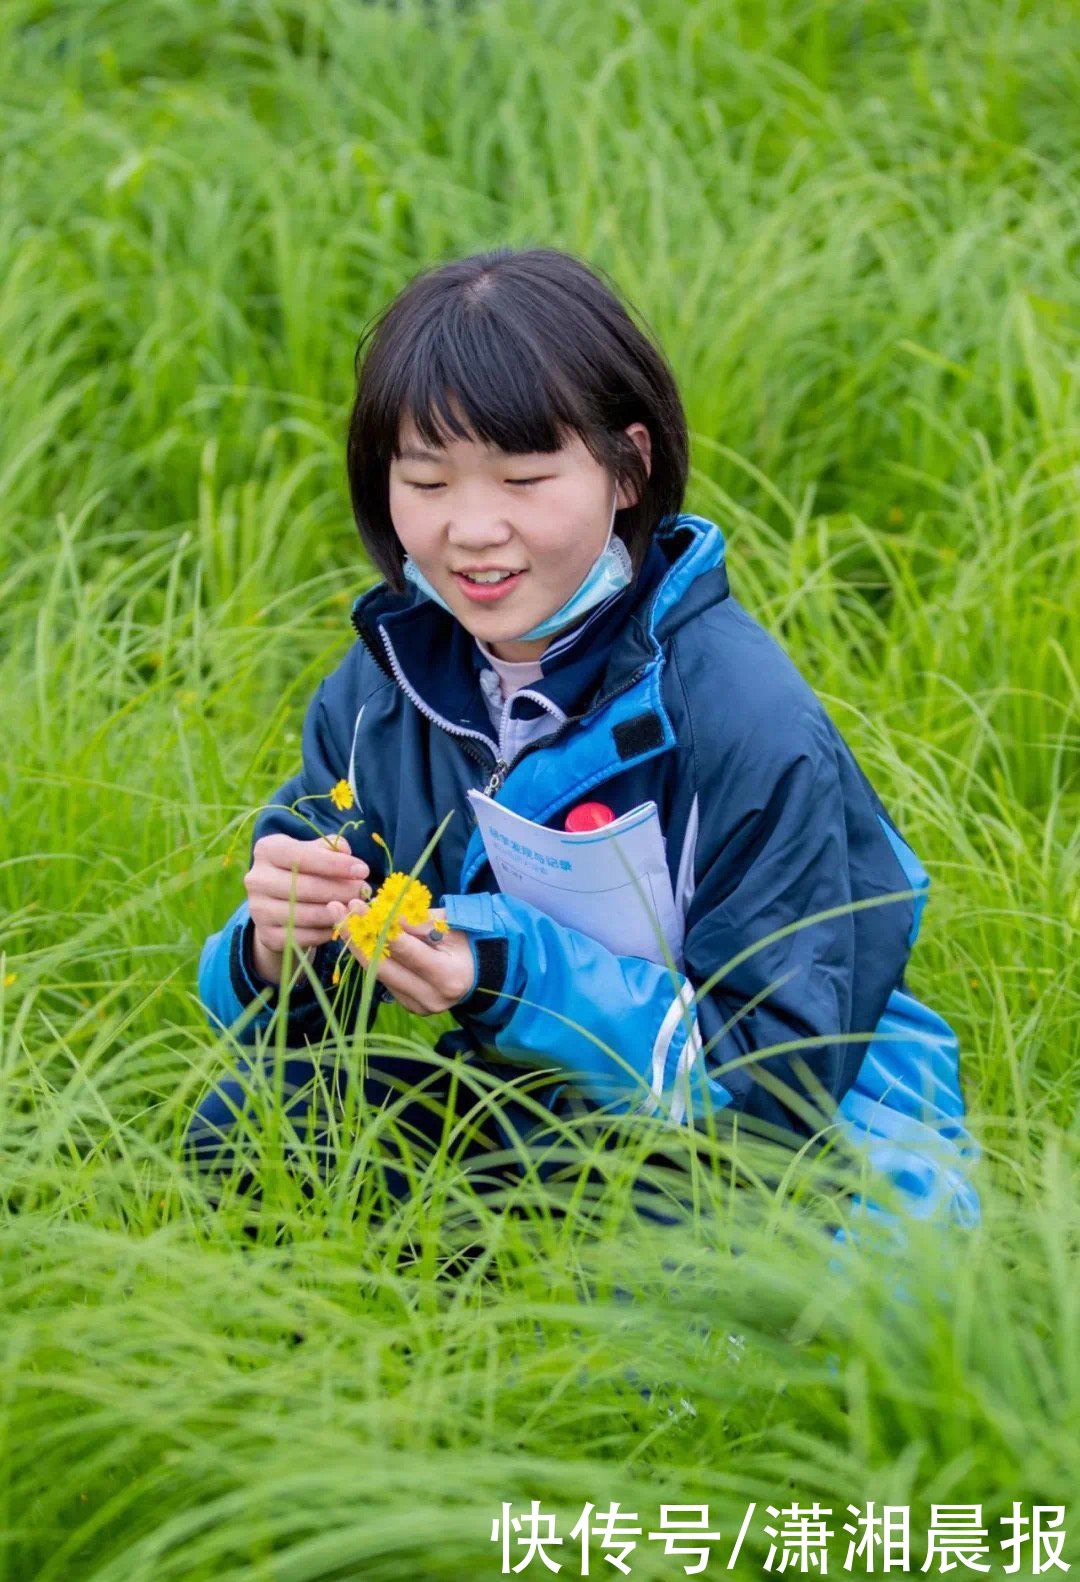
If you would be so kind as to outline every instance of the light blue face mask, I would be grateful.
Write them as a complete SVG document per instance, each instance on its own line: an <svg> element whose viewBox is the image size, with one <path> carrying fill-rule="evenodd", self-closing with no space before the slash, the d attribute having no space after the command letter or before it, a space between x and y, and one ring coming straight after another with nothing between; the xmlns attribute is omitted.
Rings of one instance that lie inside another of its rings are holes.
<svg viewBox="0 0 1080 1582"><path fill-rule="evenodd" d="M633 575L630 555L622 541L613 534L617 503L617 486L613 495L612 512L605 545L576 591L552 614L525 632L514 636L512 641L528 641L553 635L615 593L630 585ZM426 595L452 614L451 608L429 582L410 557L405 556L402 574Z"/></svg>

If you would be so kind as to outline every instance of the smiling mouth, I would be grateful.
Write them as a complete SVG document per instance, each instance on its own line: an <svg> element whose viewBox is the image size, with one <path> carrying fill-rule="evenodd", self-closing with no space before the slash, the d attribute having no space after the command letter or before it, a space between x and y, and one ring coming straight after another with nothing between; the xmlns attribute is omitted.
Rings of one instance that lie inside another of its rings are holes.
<svg viewBox="0 0 1080 1582"><path fill-rule="evenodd" d="M454 577L466 598L473 603L492 603L500 601L516 588L525 572L514 572L491 580L478 580L464 573L454 573Z"/></svg>
<svg viewBox="0 0 1080 1582"><path fill-rule="evenodd" d="M511 577L523 574L519 571L513 571L508 569L497 573L493 571L480 573L460 572L454 572L455 576L461 577L477 586L488 586L495 585Z"/></svg>

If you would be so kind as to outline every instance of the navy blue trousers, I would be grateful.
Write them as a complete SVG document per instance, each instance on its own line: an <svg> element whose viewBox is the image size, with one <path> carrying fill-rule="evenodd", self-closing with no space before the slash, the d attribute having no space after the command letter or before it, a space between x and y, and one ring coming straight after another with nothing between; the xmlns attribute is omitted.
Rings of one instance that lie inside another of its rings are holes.
<svg viewBox="0 0 1080 1582"><path fill-rule="evenodd" d="M393 1129L402 1133L413 1170L423 1167L455 1124L470 1116L451 1144L452 1157L466 1166L472 1188L480 1194L505 1189L523 1180L525 1171L521 1158L505 1157L511 1138L503 1122L510 1117L519 1133L529 1127L528 1145L539 1180L580 1179L586 1163L556 1135L512 1100L504 1110L479 1107L477 1085L461 1077L455 1082L449 1069L418 1057L382 1051L367 1054L363 1099L369 1111L393 1106L393 1128L380 1124L377 1167L388 1196L401 1202L413 1188ZM197 1106L183 1139L186 1159L201 1172L212 1177L235 1171L260 1110L279 1109L326 1181L335 1167L330 1109L339 1119L345 1108L347 1080L343 1067L317 1063L312 1053L288 1051L277 1070L273 1055L242 1060ZM654 1201L636 1205L646 1219L674 1224L677 1216L660 1212L654 1203L660 1187L639 1179L634 1190ZM597 1106L548 1078L547 1098L558 1092L561 1101L555 1113L565 1114L568 1103L581 1115ZM443 1056L462 1052L467 1046L465 1035L452 1029L435 1047ZM237 1178L238 1189L256 1199L259 1195L253 1172L247 1170ZM645 1162L670 1166L673 1161L658 1153ZM311 1179L302 1178L302 1190L311 1196ZM604 1146L617 1147L617 1138L607 1136ZM545 1104L543 1081L535 1096ZM600 1181L600 1174L588 1166L591 1179Z"/></svg>

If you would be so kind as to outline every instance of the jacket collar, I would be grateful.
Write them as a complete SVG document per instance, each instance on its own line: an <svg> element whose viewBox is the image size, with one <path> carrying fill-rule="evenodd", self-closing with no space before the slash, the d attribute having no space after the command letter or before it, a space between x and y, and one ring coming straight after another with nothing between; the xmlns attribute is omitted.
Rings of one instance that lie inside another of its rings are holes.
<svg viewBox="0 0 1080 1582"><path fill-rule="evenodd" d="M729 594L722 530L706 519L685 513L666 519L657 530L636 579L597 616L581 639L554 657L540 679L530 684L568 715L586 712L662 656L662 645L683 623ZM473 638L455 618L413 586L397 595L383 581L354 602L351 618L354 629L386 673L430 716L455 735L476 736L493 747L490 721L478 679L487 664ZM515 707L522 714L543 712L540 703L524 697Z"/></svg>

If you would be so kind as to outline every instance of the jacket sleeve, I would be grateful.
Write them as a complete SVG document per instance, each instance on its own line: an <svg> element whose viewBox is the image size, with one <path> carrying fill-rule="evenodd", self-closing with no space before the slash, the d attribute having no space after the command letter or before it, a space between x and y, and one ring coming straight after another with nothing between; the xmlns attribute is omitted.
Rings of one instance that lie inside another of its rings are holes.
<svg viewBox="0 0 1080 1582"><path fill-rule="evenodd" d="M328 690L339 682L339 672L320 683L306 713L302 733L300 770L276 790L253 824L248 864L256 841L267 833L282 832L300 839L316 839L313 823L320 833L331 834L359 815L358 807L339 811L326 794L339 780L347 779L358 802L352 759L352 735L344 744L335 737L328 707ZM230 1027L261 998L261 1004L236 1035L241 1043L252 1044L282 1008L283 991L260 976L255 967L252 952L254 929L246 898L223 926L203 943L198 970L198 991L212 1028ZM327 1020L305 972L298 972L287 996L285 1044L300 1045L321 1035ZM332 974L344 945L331 941L318 946L310 959L313 968L328 997L332 996ZM346 838L372 869L371 884L379 882L370 842L357 840L366 831L348 830ZM315 798L300 803L309 823L288 808L303 796ZM368 1024L370 1029L382 997L376 994L372 1002Z"/></svg>
<svg viewBox="0 0 1080 1582"><path fill-rule="evenodd" d="M257 1000L260 1005L235 1035L241 1044L252 1044L282 1008L282 988L263 978L255 968L252 953L253 926L246 898L219 931L209 936L202 947L198 969L198 990L210 1025L215 1031L233 1026ZM325 1014L305 973L300 972L292 983L287 998L285 1043L298 1046L318 1037L326 1025ZM328 997L333 994L332 975L339 946L318 946L310 962Z"/></svg>
<svg viewBox="0 0 1080 1582"><path fill-rule="evenodd" d="M662 1109L675 1124L724 1108L760 1118L762 1131L810 1135L818 1130L851 1083L865 1054L866 1036L843 1042L850 1028L856 953L844 804L835 752L824 731L799 734L801 745L749 753L756 781L736 803L720 781L703 818L693 893L686 915L682 971L609 951L581 932L557 924L532 905L499 893L443 896L449 924L469 932L478 971L473 991L453 1010L510 1058L549 1060L563 1067L590 1097L615 1109ZM876 962L882 1007L905 962L898 956ZM894 893L905 884L882 836L882 855ZM766 936L805 917L838 910L767 943Z"/></svg>

